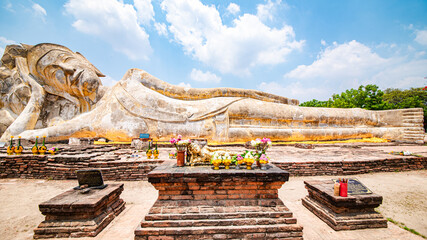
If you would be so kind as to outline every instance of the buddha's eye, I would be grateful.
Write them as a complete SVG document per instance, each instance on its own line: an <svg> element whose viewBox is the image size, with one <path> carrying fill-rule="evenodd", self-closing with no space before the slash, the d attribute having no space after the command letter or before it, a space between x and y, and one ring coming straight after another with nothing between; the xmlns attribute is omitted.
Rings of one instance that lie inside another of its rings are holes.
<svg viewBox="0 0 427 240"><path fill-rule="evenodd" d="M65 83L66 82L65 80L65 76L64 72L60 69L59 69L55 72L55 76L56 80L57 80L61 83Z"/></svg>

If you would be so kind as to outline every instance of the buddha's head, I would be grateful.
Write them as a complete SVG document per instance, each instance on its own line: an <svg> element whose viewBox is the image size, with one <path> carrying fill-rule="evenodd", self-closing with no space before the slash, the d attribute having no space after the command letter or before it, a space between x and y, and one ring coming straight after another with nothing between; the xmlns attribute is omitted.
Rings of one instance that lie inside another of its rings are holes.
<svg viewBox="0 0 427 240"><path fill-rule="evenodd" d="M87 60L84 56L77 52L75 53L66 47L54 44L42 43L28 49L27 57L27 61L29 68L31 74L36 77L40 84L42 84L47 92L54 94L62 93L68 94L78 99L81 104L91 105L95 103L97 98L97 90L102 84L99 77L105 77L100 71Z"/></svg>

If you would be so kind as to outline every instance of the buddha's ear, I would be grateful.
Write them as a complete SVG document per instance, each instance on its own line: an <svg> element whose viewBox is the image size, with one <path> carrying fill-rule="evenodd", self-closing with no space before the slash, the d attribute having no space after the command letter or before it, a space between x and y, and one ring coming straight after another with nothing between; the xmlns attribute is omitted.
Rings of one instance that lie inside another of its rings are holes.
<svg viewBox="0 0 427 240"><path fill-rule="evenodd" d="M27 51L31 49L34 45L29 45L21 43L21 46L27 50Z"/></svg>
<svg viewBox="0 0 427 240"><path fill-rule="evenodd" d="M77 54L86 60L90 65L93 69L99 78L100 77L105 77L105 75L101 73L102 72L98 69L84 57L81 53L77 52L75 53Z"/></svg>

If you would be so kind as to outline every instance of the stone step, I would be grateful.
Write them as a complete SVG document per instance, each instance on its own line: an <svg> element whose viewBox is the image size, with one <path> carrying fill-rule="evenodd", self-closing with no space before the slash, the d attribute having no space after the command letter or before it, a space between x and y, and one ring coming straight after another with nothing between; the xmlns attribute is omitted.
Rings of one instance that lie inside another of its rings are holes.
<svg viewBox="0 0 427 240"><path fill-rule="evenodd" d="M404 135L404 137L408 137L419 138L424 139L424 135L422 134L416 134L408 133Z"/></svg>
<svg viewBox="0 0 427 240"><path fill-rule="evenodd" d="M403 110L403 114L416 113L423 113L423 109L421 108L417 108L419 109L407 109Z"/></svg>
<svg viewBox="0 0 427 240"><path fill-rule="evenodd" d="M146 239L153 240L157 239L168 240L202 240L207 239L211 240L214 239L218 240L229 239L240 239L263 240L303 240L302 233L298 232L275 232L271 233L242 233L224 234L220 234L190 235L160 236L135 236L135 240L148 240Z"/></svg>
<svg viewBox="0 0 427 240"><path fill-rule="evenodd" d="M422 114L419 114L415 115L409 115L403 116L402 120L416 120L423 121L424 117Z"/></svg>
<svg viewBox="0 0 427 240"><path fill-rule="evenodd" d="M151 228L162 227L166 228L171 227L191 227L214 226L232 226L255 225L264 225L287 224L294 224L298 221L294 218L240 218L236 219L206 219L196 220L192 219L188 220L177 220L155 221L144 221L141 223L141 227L146 228Z"/></svg>
<svg viewBox="0 0 427 240"><path fill-rule="evenodd" d="M159 239L163 239L160 237L175 239L214 239L214 235L224 235L224 239L229 239L228 235L236 234L240 236L236 238L250 238L251 234L261 234L255 239L266 239L267 234L271 234L271 238L278 239L282 238L291 239L302 239L303 233L302 231L303 227L297 224L277 224L273 225L257 225L235 226L213 226L193 227L149 228L143 228L139 225L135 231L135 239L152 239L148 237L153 237ZM273 237L273 233L288 233L281 236Z"/></svg>
<svg viewBox="0 0 427 240"><path fill-rule="evenodd" d="M415 124L419 123L423 123L423 119L403 119L402 122L405 123L415 123Z"/></svg>
<svg viewBox="0 0 427 240"><path fill-rule="evenodd" d="M189 213L185 214L149 214L145 216L145 221L153 221L176 220L186 220L219 219L228 219L251 218L293 218L293 212L285 211L287 212L249 212L243 213L245 212L237 213L197 213L193 214Z"/></svg>

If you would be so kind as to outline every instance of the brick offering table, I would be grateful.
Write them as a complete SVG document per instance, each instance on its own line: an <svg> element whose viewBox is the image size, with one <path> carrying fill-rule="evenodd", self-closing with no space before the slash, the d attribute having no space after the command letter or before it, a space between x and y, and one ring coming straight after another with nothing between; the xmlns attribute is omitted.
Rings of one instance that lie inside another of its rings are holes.
<svg viewBox="0 0 427 240"><path fill-rule="evenodd" d="M289 173L272 165L266 170L255 169L251 170L242 169L214 170L210 166L190 167L176 167L176 164L167 163L158 167L148 174L148 180L159 192L158 198L144 219L135 231L135 239L256 239L302 239L302 228L289 210L278 197L278 190L289 179Z"/></svg>
<svg viewBox="0 0 427 240"><path fill-rule="evenodd" d="M332 180L327 180L315 181L304 181L305 185L309 195L302 199L302 204L335 230L347 230L371 228L387 228L387 220L379 213L374 210L377 207L382 203L382 196L376 194L350 195L347 197L333 196L333 188L334 184Z"/></svg>
<svg viewBox="0 0 427 240"><path fill-rule="evenodd" d="M40 204L39 208L43 215L45 215L45 219L38 227L34 229L34 238L55 238L78 237L94 237L103 229L119 214L125 209L125 202L119 197L123 189L123 184L109 184L103 189L91 189L88 193L82 194L80 190L76 190L72 189L61 194L47 201Z"/></svg>

